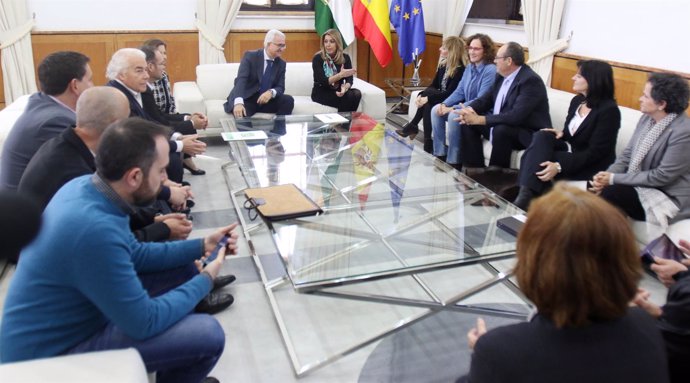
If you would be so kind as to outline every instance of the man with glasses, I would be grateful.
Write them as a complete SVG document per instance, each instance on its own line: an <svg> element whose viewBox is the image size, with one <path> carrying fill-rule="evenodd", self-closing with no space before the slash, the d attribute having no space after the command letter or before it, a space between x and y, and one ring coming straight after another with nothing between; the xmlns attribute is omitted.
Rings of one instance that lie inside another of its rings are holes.
<svg viewBox="0 0 690 383"><path fill-rule="evenodd" d="M233 88L224 105L225 112L233 114L237 118L251 116L257 112L268 113L275 113L279 115L291 115L294 105L294 100L292 96L284 94L285 84L286 62L280 58L286 48L284 33L274 29L266 33L264 41L264 48L246 52L243 56Z"/></svg>
<svg viewBox="0 0 690 383"><path fill-rule="evenodd" d="M491 90L470 103L460 110L461 134L461 150L463 167L483 168L485 164L483 152L482 137L491 141L492 149L489 165L490 170L499 170L509 168L512 150L525 149L531 142L533 131L551 127L548 102L545 85L541 78L526 64L523 49L518 43L508 42L499 49L495 59L497 75Z"/></svg>

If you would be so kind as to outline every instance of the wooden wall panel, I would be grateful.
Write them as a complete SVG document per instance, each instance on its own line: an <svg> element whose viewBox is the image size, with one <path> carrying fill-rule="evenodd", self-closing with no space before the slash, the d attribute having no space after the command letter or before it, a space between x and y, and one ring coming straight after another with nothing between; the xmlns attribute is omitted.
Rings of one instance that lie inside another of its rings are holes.
<svg viewBox="0 0 690 383"><path fill-rule="evenodd" d="M285 32L287 47L282 57L289 62L311 62L314 55L319 49L319 39L315 32ZM240 62L244 52L261 48L265 37L265 32L231 32L225 44L226 58L227 62Z"/></svg>
<svg viewBox="0 0 690 383"><path fill-rule="evenodd" d="M639 98L643 91L649 73L654 70L651 68L632 68L615 62L611 62L614 74L615 90L615 96L618 104L627 107L634 109L639 109ZM555 57L552 69L552 73L551 87L572 93L572 77L577 71L577 61L581 58L575 57L569 57L563 54L560 54ZM690 114L690 107L687 112Z"/></svg>
<svg viewBox="0 0 690 383"><path fill-rule="evenodd" d="M422 62L420 70L420 76L423 77L434 78L437 69L440 56L440 52L439 50L442 44L442 36L434 35L427 35L425 51L420 55ZM405 77L411 77L415 67L411 64L405 67ZM399 55L397 51L397 47L394 47L394 55Z"/></svg>
<svg viewBox="0 0 690 383"><path fill-rule="evenodd" d="M397 47L398 41L397 34L391 34L392 42L394 49L392 58L388 65L383 69L378 62L374 53L370 51L368 59L368 79L367 81L383 89L388 97L397 96L397 94L385 84L385 79L390 78L400 78L404 75L404 70L401 58L397 54ZM360 54L360 50L358 48L358 55Z"/></svg>
<svg viewBox="0 0 690 383"><path fill-rule="evenodd" d="M370 56L372 55L369 44L363 40L357 40L356 45L357 43L357 77L369 82L369 64Z"/></svg>
<svg viewBox="0 0 690 383"><path fill-rule="evenodd" d="M45 57L51 53L62 50L70 50L79 52L87 55L90 59L90 66L93 72L94 84L99 85L106 84L105 71L108 61L116 49L115 43L116 39L115 34L33 34L32 40L34 60L34 64L36 68Z"/></svg>
<svg viewBox="0 0 690 383"><path fill-rule="evenodd" d="M46 55L59 50L75 50L85 54L91 58L91 67L94 73L94 82L98 85L105 84L105 68L113 53L118 49L124 47L137 47L146 39L156 37L163 39L168 44L169 58L168 71L173 81L193 81L195 77L195 68L198 63L198 33L194 31L160 31L155 33L143 32L98 32L94 33L74 32L36 33L32 34L34 61L36 67ZM370 82L386 90L388 96L395 96L383 81L387 78L411 77L413 70L412 64L404 68L397 52L397 34L393 33L393 59L386 68L381 68L365 40L358 40L357 57L358 77ZM646 81L648 73L658 69L641 67L630 64L612 62L616 84L616 97L620 105L637 109L639 105L638 99ZM283 57L288 61L310 61L314 54L319 48L319 38L312 30L286 32L288 47ZM227 62L239 62L244 52L248 50L257 49L263 45L264 31L233 31L225 41L225 54ZM554 58L551 87L572 92L572 82L571 78L576 71L576 61L582 57L561 53ZM436 69L442 37L437 34L427 34L427 49L422 55L422 65L420 73L421 77L432 77ZM4 90L0 79L0 108L4 106ZM678 73L684 76L690 79L690 74Z"/></svg>
<svg viewBox="0 0 690 383"><path fill-rule="evenodd" d="M184 33L121 33L116 35L116 49L127 47L139 48L144 41L153 38L157 38L166 42L168 58L167 72L172 82L179 81L194 81L196 78L196 67L199 62L199 52L198 33L188 32Z"/></svg>

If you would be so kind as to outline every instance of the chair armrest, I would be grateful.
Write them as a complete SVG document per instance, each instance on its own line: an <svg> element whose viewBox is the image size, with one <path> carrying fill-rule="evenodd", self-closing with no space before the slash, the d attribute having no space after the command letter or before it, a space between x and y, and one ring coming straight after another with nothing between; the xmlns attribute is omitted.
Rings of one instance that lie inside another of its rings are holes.
<svg viewBox="0 0 690 383"><path fill-rule="evenodd" d="M174 82L173 93L178 112L183 113L202 113L207 114L203 96L200 90L195 82L187 81L189 82Z"/></svg>
<svg viewBox="0 0 690 383"><path fill-rule="evenodd" d="M385 92L380 88L376 86L358 78L355 78L353 84L353 88L360 90L362 94L362 98L360 102L360 110L378 121L383 121L386 117L386 99Z"/></svg>

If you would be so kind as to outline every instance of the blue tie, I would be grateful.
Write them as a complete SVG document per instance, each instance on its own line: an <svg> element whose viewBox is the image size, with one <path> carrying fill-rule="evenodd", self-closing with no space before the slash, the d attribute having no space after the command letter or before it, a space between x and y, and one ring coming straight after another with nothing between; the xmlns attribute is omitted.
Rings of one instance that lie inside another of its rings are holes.
<svg viewBox="0 0 690 383"><path fill-rule="evenodd" d="M261 94L265 92L266 90L270 89L270 83L271 73L273 62L273 60L266 60L267 63L266 68L263 74L261 81L259 92Z"/></svg>

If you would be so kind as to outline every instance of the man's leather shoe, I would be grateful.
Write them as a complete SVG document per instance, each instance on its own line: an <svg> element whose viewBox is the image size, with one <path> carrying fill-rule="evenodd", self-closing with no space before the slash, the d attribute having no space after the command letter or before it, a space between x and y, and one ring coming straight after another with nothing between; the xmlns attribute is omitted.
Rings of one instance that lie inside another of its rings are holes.
<svg viewBox="0 0 690 383"><path fill-rule="evenodd" d="M220 383L220 382L217 378L211 377L210 376L205 378L202 381L202 383Z"/></svg>
<svg viewBox="0 0 690 383"><path fill-rule="evenodd" d="M234 301L233 295L223 293L215 292L211 292L204 298L199 302L195 308L195 312L200 313L214 314L219 312L230 306Z"/></svg>
<svg viewBox="0 0 690 383"><path fill-rule="evenodd" d="M220 276L216 277L213 281L213 286L212 291L214 291L224 287L230 284L236 280L236 279L235 275L231 275Z"/></svg>

